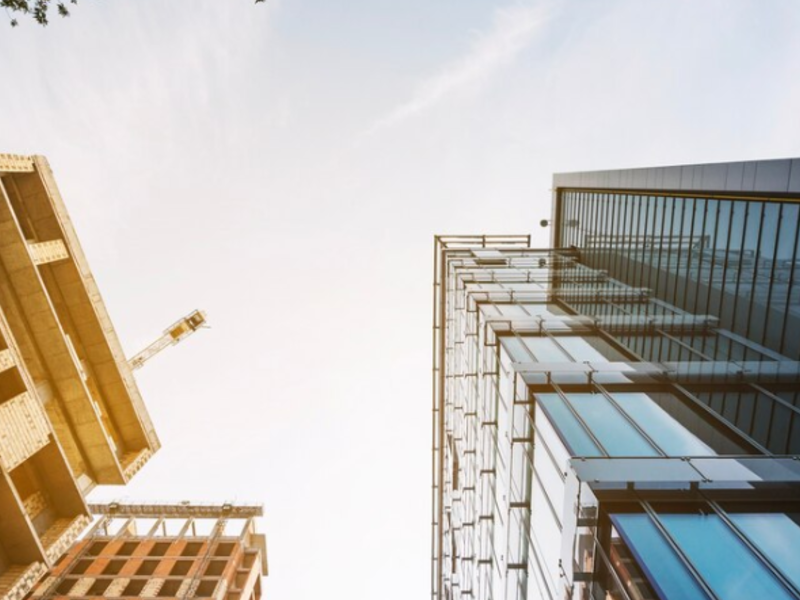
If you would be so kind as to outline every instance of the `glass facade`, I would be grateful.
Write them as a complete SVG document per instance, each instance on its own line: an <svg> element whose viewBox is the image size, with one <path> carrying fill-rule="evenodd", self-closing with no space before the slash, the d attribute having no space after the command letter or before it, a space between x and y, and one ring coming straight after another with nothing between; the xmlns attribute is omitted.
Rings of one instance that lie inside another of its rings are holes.
<svg viewBox="0 0 800 600"><path fill-rule="evenodd" d="M798 250L800 246L800 202L785 198L742 198L633 192L588 191L562 190L560 202L560 242L563 247L578 247L583 262L631 285L650 289L656 297L691 313L715 315L726 329L793 359L800 359L800 337L787 334L800 329L800 272L798 268ZM735 346L724 350L734 357Z"/></svg>
<svg viewBox="0 0 800 600"><path fill-rule="evenodd" d="M437 236L434 277L433 379L432 594L433 599L582 600L800 598L800 402L800 379L794 272L798 241L798 199L718 198L662 193L588 190L556 187L554 248L532 248L528 236Z"/></svg>

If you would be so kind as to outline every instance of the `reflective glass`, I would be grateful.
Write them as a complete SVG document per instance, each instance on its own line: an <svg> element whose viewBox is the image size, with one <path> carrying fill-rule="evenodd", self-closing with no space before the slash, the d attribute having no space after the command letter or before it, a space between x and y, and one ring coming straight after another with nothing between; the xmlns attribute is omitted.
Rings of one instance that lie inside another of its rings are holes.
<svg viewBox="0 0 800 600"><path fill-rule="evenodd" d="M605 356L584 339L580 337L573 337L561 336L557 338L557 343L578 362L607 362L608 358Z"/></svg>
<svg viewBox="0 0 800 600"><path fill-rule="evenodd" d="M715 455L716 453L653 401L646 393L616 393L611 396L652 440L669 456L696 456Z"/></svg>
<svg viewBox="0 0 800 600"><path fill-rule="evenodd" d="M519 338L512 336L502 336L499 339L503 348L514 362L531 362L532 359L526 350L523 344Z"/></svg>
<svg viewBox="0 0 800 600"><path fill-rule="evenodd" d="M800 560L798 560L798 550L800 550L800 525L786 514L780 513L761 514L753 513L729 514L732 521L787 578L800 588Z"/></svg>
<svg viewBox="0 0 800 600"><path fill-rule="evenodd" d="M611 516L612 521L648 579L662 600L708 600L707 596L700 585L675 553L647 514L617 514Z"/></svg>
<svg viewBox="0 0 800 600"><path fill-rule="evenodd" d="M557 430L567 446L572 456L602 456L602 454L580 423L575 417L557 394L542 394L537 396L537 414L540 408L544 411L556 430Z"/></svg>
<svg viewBox="0 0 800 600"><path fill-rule="evenodd" d="M517 317L523 317L528 316L521 306L513 304L497 304L493 305L499 312L502 316Z"/></svg>
<svg viewBox="0 0 800 600"><path fill-rule="evenodd" d="M532 316L545 316L543 317L564 315L565 313L563 309L553 304L534 304L528 303L526 304L519 304L520 307L524 308L527 313Z"/></svg>
<svg viewBox="0 0 800 600"><path fill-rule="evenodd" d="M601 394L569 394L567 399L605 449L609 456L657 456L658 452L612 404Z"/></svg>
<svg viewBox="0 0 800 600"><path fill-rule="evenodd" d="M718 515L688 514L662 514L660 518L666 529L709 586L720 599L729 600L751 600L756 599L789 600L794 597L779 582L763 563L753 554Z"/></svg>
<svg viewBox="0 0 800 600"><path fill-rule="evenodd" d="M521 339L534 356L537 362L572 362L566 354L560 349L556 345L550 338L527 336Z"/></svg>

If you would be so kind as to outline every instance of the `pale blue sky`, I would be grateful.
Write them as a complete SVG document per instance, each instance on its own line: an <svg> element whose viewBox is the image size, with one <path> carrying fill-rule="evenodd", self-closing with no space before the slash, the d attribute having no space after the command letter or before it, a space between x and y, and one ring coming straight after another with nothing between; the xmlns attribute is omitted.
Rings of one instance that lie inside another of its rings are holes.
<svg viewBox="0 0 800 600"><path fill-rule="evenodd" d="M196 307L206 309L212 327L148 364L137 377L165 446L128 488L101 490L96 497L263 501L272 572L266 583L268 598L411 599L429 594L430 376L431 258L433 233L528 233L547 239L536 223L549 214L551 172L557 171L800 156L800 3L790 0L500 2L272 0L254 7L249 0L81 0L72 17L42 30L26 21L16 30L0 26L0 151L48 156L124 345L131 355L177 318Z"/></svg>

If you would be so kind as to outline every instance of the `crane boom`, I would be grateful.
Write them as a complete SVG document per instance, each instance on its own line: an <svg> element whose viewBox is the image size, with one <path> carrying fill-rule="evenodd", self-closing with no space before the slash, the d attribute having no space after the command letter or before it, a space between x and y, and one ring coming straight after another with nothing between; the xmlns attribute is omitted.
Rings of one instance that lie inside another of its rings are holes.
<svg viewBox="0 0 800 600"><path fill-rule="evenodd" d="M129 360L130 367L135 370L141 368L144 364L147 361L169 346L174 345L178 343L206 324L206 317L204 312L200 310L195 310L175 323L164 331L161 337L160 337Z"/></svg>

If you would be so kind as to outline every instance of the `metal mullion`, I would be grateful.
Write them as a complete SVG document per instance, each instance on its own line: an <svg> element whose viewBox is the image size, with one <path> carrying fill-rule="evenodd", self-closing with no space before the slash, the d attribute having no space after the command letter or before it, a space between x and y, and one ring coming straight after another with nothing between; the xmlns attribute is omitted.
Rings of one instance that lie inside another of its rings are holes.
<svg viewBox="0 0 800 600"><path fill-rule="evenodd" d="M745 346L747 351L755 352L761 355L761 360L765 357L775 361L785 361L786 357L762 345L748 339L727 329L720 329L718 328L713 330L718 337L722 337L729 341L729 346L733 346L733 343Z"/></svg>
<svg viewBox="0 0 800 600"><path fill-rule="evenodd" d="M605 200L603 204L603 219L601 229L603 231L607 231L613 221L613 212L614 206L608 204L609 194L604 194ZM601 249L601 257L600 266L611 272L610 249L611 243L603 242L603 246Z"/></svg>
<svg viewBox="0 0 800 600"><path fill-rule="evenodd" d="M705 249L706 231L706 226L708 218L709 206L710 199L703 199L704 207L702 217L702 224L700 230L701 246L697 260L697 276L693 304L691 310L687 305L687 310L696 314L698 313L697 307L699 298L703 265L703 250Z"/></svg>
<svg viewBox="0 0 800 600"><path fill-rule="evenodd" d="M609 240L608 249L608 271L612 273L615 278L618 278L617 265L618 252L616 244L613 240L619 237L613 233L616 229L618 222L619 205L621 201L622 194L609 194L608 196L613 199L611 208L610 221L605 231L612 231L612 240Z"/></svg>
<svg viewBox="0 0 800 600"><path fill-rule="evenodd" d="M569 401L567 396L557 384L551 382L551 385L571 413L573 415L605 457L610 457L610 455L585 422L580 416Z"/></svg>
<svg viewBox="0 0 800 600"><path fill-rule="evenodd" d="M646 257L644 261L647 265L647 282L642 276L641 286L653 290L652 283L654 266L654 249L651 243L648 243L648 236L651 240L655 238L658 225L659 197L653 196L648 198L652 204L652 225L648 221L648 232L642 242L644 252Z"/></svg>
<svg viewBox="0 0 800 600"><path fill-rule="evenodd" d="M608 203L608 194L595 194L595 215L591 222L598 224L597 228L599 232L595 235L595 239L602 240L602 232L607 230L609 220L610 220L611 207ZM606 257L607 249L604 241L598 241L597 254L597 259L593 267L609 271L608 264Z"/></svg>
<svg viewBox="0 0 800 600"><path fill-rule="evenodd" d="M532 360L534 362L541 362L527 345L524 341L524 336L522 336L515 330L513 330L512 334L515 338L519 340L524 350Z"/></svg>
<svg viewBox="0 0 800 600"><path fill-rule="evenodd" d="M715 600L721 600L713 591L677 543L671 536L653 508L647 500L640 500L641 505L653 523L662 535L680 561L694 577L709 597Z"/></svg>
<svg viewBox="0 0 800 600"><path fill-rule="evenodd" d="M577 194L568 191L567 193L562 195L562 201L566 201L567 207L565 211L562 204L562 215L560 225L566 236L560 236L563 238L567 238L559 245L565 245L567 246L575 244L575 232L567 224L575 220L575 215L578 204Z"/></svg>
<svg viewBox="0 0 800 600"><path fill-rule="evenodd" d="M671 216L670 237L670 250L668 254L667 277L674 273L674 285L670 295L669 289L665 295L665 300L669 300L671 294L673 304L675 299L679 285L680 257L684 242L683 222L685 205L684 201L679 202L677 197L673 197L673 208ZM680 214L681 224L679 228L678 241L678 251L674 268L672 262L672 246L674 239L674 235L676 219L675 214L677 205L680 205Z"/></svg>
<svg viewBox="0 0 800 600"><path fill-rule="evenodd" d="M690 355L695 354L708 361L713 361L713 358L698 350L689 344L675 337L660 329L655 329L655 332L664 337L670 340L679 346L686 349ZM659 363L661 360L659 356Z"/></svg>
<svg viewBox="0 0 800 600"><path fill-rule="evenodd" d="M772 295L774 286L776 265L781 235L782 227L781 228L783 214L784 204L782 203L778 205L777 227L777 233L774 242L774 249L772 255L772 264L770 272L769 283L763 329L761 340L763 346L767 337L768 328L770 319ZM770 207L770 204L765 205Z"/></svg>
<svg viewBox="0 0 800 600"><path fill-rule="evenodd" d="M728 218L727 237L724 253L724 257L721 286L719 294L720 298L717 309L717 313L721 323L722 321L723 307L725 300L725 294L727 283L727 277L729 262L731 241L732 239L735 211L737 204L735 201L726 201L726 205L730 207Z"/></svg>
<svg viewBox="0 0 800 600"><path fill-rule="evenodd" d="M688 198L681 198L680 207L680 215L679 238L678 249L675 264L675 276L676 284L673 290L671 300L668 296L666 300L671 302L672 304L677 305L678 283L680 277L681 259L683 255L683 251L686 229L684 225L687 212L686 207L688 202ZM692 241L690 236L688 243L690 248Z"/></svg>
<svg viewBox="0 0 800 600"><path fill-rule="evenodd" d="M619 195L619 205L620 203L619 217L616 224L618 228L617 238L621 240L616 252L614 272L616 277L620 277L622 270L621 265L625 252L625 234L627 230L627 220L628 194ZM628 243L629 243L631 235L628 235Z"/></svg>
<svg viewBox="0 0 800 600"><path fill-rule="evenodd" d="M694 198L692 202L692 206L693 204L690 226L689 239L689 247L686 260L684 295L684 297L687 291L686 289L691 281L691 266L693 255L694 235L695 221L697 213L698 199ZM688 302L681 307L691 312L688 306Z"/></svg>
<svg viewBox="0 0 800 600"><path fill-rule="evenodd" d="M583 195L582 193L571 193L568 195L570 202L569 217L563 221L562 226L569 231L569 238L568 242L560 245L567 246L573 245L577 246L579 241L578 236L580 230L579 228L582 221L579 216L582 207L582 203L581 199ZM568 227L568 223L574 223L576 222L580 225L577 227Z"/></svg>
<svg viewBox="0 0 800 600"><path fill-rule="evenodd" d="M617 199L615 202L615 211L612 220L613 226L617 227L617 230L612 229L612 238L617 239L622 237L622 241L612 246L614 249L613 263L610 263L608 272L613 278L618 280L621 276L622 272L620 264L622 257L624 257L625 239L625 228L626 218L627 194L617 194ZM612 316L612 307L605 305L607 309L606 315Z"/></svg>
<svg viewBox="0 0 800 600"><path fill-rule="evenodd" d="M670 221L669 240L667 252L667 260L665 268L667 278L667 282L672 271L673 245L675 234L675 216L677 207L679 203L677 198L672 197L672 209L670 215ZM669 298L670 294L670 290L666 288L664 296L665 299ZM679 241L679 247L682 240L682 235Z"/></svg>
<svg viewBox="0 0 800 600"><path fill-rule="evenodd" d="M759 270L759 265L761 253L761 246L763 231L765 212L765 204L761 203L760 206L761 209L756 247L751 290L744 336L749 338L753 308L755 302L756 290L758 283L757 279ZM745 359L747 358L747 354L745 354Z"/></svg>
<svg viewBox="0 0 800 600"><path fill-rule="evenodd" d="M735 524L730 518L725 510L715 501L710 499L701 493L708 504L714 512L729 528L736 536L767 568L776 579L795 596L800 596L800 589L791 582L770 560L756 545L752 543L749 539Z"/></svg>
<svg viewBox="0 0 800 600"><path fill-rule="evenodd" d="M772 443L774 438L773 431L773 427L775 420L777 403L771 402L769 410L769 418L767 430L766 443L767 447L773 447Z"/></svg>
<svg viewBox="0 0 800 600"><path fill-rule="evenodd" d="M758 384L752 383L747 386L763 394L771 399L776 403L781 405L788 409L795 414L800 415L800 408L795 406L774 393Z"/></svg>
<svg viewBox="0 0 800 600"><path fill-rule="evenodd" d="M626 352L634 356L638 361L645 362L640 353L642 349L637 346L635 349L631 349L629 344L625 344L618 341L616 336L614 336L600 328L601 335L608 343L610 337L618 344L624 348ZM631 317L631 324L634 316L633 311L627 309L613 302L606 300L604 301L611 305L624 314ZM629 331L627 335L638 340L641 336L642 344L644 346L644 339L645 335L639 336Z"/></svg>
<svg viewBox="0 0 800 600"><path fill-rule="evenodd" d="M588 243L588 237L589 227L593 227L595 222L594 217L595 210L594 195L589 193L584 193L582 202L584 206L581 213L581 219L578 225L579 231L583 233L583 245L591 252L595 251Z"/></svg>
<svg viewBox="0 0 800 600"><path fill-rule="evenodd" d="M766 456L773 456L772 452L738 427L723 417L721 413L715 410L701 400L681 384L674 383L670 385L681 394L679 395L688 399L697 407L717 423L735 435L743 439L754 448ZM727 390L722 393L727 394Z"/></svg>
<svg viewBox="0 0 800 600"><path fill-rule="evenodd" d="M585 232L590 231L592 242L590 246L587 242L587 248L590 248L590 254L593 263L596 269L601 263L599 255L601 251L597 241L597 232L601 217L601 208L596 193L587 193L588 207L585 224Z"/></svg>
<svg viewBox="0 0 800 600"><path fill-rule="evenodd" d="M739 258L736 275L736 283L734 295L734 301L731 319L731 330L735 327L740 295L742 271L744 260L745 243L747 238L747 231L749 219L750 207L752 205L748 202L744 202L744 214L742 226L742 233L739 248ZM729 346L728 358L732 357L732 346Z"/></svg>
<svg viewBox="0 0 800 600"><path fill-rule="evenodd" d="M589 221L593 214L595 209L593 194L586 192L582 192L582 198L581 203L584 205L581 213L581 220L578 224L578 237L582 231L584 236L583 240L583 245L586 246L586 233Z"/></svg>
<svg viewBox="0 0 800 600"><path fill-rule="evenodd" d="M628 266L625 273L625 280L631 282L633 277L632 270L635 275L635 267L640 258L635 256L636 248L634 241L634 234L638 240L640 236L640 231L642 206L641 197L638 195L630 195L632 212L631 215L630 239L628 249ZM635 211L635 226L633 225Z"/></svg>
<svg viewBox="0 0 800 600"><path fill-rule="evenodd" d="M666 224L666 208L669 197L664 197L663 205L661 208L661 230L658 237L659 243L658 259L655 267L656 275L656 281L654 286L647 286L654 290L654 295L658 296L661 283L661 279L662 271L661 266L664 249L664 235ZM660 362L663 348L663 340L659 340L659 360Z"/></svg>
<svg viewBox="0 0 800 600"><path fill-rule="evenodd" d="M602 246L598 245L599 231L602 231L605 223L605 211L607 207L599 201L601 194L597 193L592 193L593 207L593 214L591 221L593 228L593 236L595 251L595 263L601 267L603 266L602 255L603 250Z"/></svg>
<svg viewBox="0 0 800 600"><path fill-rule="evenodd" d="M735 418L734 423L736 423L738 428L738 423L740 423L740 419L742 414L742 404L743 406L742 398L743 396L741 392L738 391L734 393L736 399L736 403ZM730 394L727 392L723 392L723 399L727 398ZM754 400L753 406L754 408L756 404Z"/></svg>
<svg viewBox="0 0 800 600"><path fill-rule="evenodd" d="M556 191L553 193L557 195L557 215L550 226L556 227L555 232L555 237L559 238L557 245L569 245L571 242L568 231L565 224L570 220L573 206L572 198L572 194L568 192L562 193Z"/></svg>
<svg viewBox="0 0 800 600"><path fill-rule="evenodd" d="M703 311L695 311L699 314L708 314L711 297L711 293L714 286L714 282L716 263L716 249L719 231L720 218L722 201L716 200L717 206L713 238L711 241L711 262L709 270L709 280L705 303ZM707 339L708 336L704 336L702 342L701 351L705 352Z"/></svg>
<svg viewBox="0 0 800 600"><path fill-rule="evenodd" d="M634 240L638 238L638 231L634 235L634 222L635 218L634 213L636 212L638 219L638 211L640 204L636 199L636 195L630 194L626 196L630 210L629 221L627 221L627 229L629 236L627 251L625 255L626 261L626 268L624 274L624 281L630 281L630 274L632 266L636 263L634 258L635 244Z"/></svg>
<svg viewBox="0 0 800 600"><path fill-rule="evenodd" d="M573 355L566 350L563 345L558 342L555 336L554 336L548 331L544 328L542 328L541 331L547 339L550 339L556 347L568 357L573 362L578 362ZM581 336L566 336L569 337L583 337Z"/></svg>
<svg viewBox="0 0 800 600"><path fill-rule="evenodd" d="M617 402L612 396L601 384L593 383L593 387L599 391L623 417L655 450L665 457L670 457L638 424Z"/></svg>
<svg viewBox="0 0 800 600"><path fill-rule="evenodd" d="M665 197L661 211L661 230L658 237L659 243L658 259L656 269L657 276L656 283L652 288L657 296L659 295L659 289L661 282L661 273L662 261L664 250L664 241L666 225L667 202L671 199L669 197Z"/></svg>
<svg viewBox="0 0 800 600"><path fill-rule="evenodd" d="M645 204L645 210L644 231L642 234L641 257L639 261L640 265L637 287L644 287L644 268L647 261L646 252L645 241L650 230L649 216L651 205L655 202L654 198L650 196L642 196ZM649 302L645 309L645 316L649 316L650 312Z"/></svg>
<svg viewBox="0 0 800 600"><path fill-rule="evenodd" d="M790 308L792 292L794 281L795 266L797 262L798 248L800 245L800 225L795 225L795 231L794 248L791 260L791 269L787 289L787 296L783 314L784 314L784 320L782 326L782 332L778 351L782 354L784 350L786 331L786 317L788 316ZM800 214L800 206L798 206L798 211Z"/></svg>

